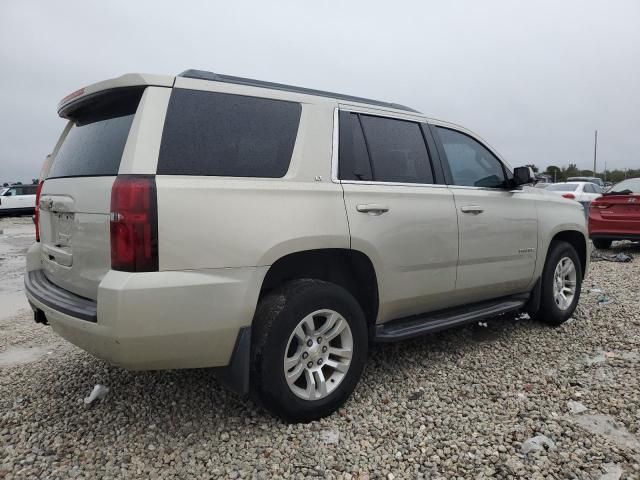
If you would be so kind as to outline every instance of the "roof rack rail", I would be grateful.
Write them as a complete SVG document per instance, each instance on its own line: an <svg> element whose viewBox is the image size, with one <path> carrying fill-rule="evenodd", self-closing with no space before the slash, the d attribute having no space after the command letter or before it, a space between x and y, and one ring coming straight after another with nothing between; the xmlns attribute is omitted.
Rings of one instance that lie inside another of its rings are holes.
<svg viewBox="0 0 640 480"><path fill-rule="evenodd" d="M421 113L416 110L406 106L394 103L379 101L355 96L347 95L324 91L289 85L252 79L240 77L219 74L212 72L193 69L188 69L178 75L178 77L190 78L235 84L257 87L286 91L350 101L354 102L363 103L412 112Z"/></svg>

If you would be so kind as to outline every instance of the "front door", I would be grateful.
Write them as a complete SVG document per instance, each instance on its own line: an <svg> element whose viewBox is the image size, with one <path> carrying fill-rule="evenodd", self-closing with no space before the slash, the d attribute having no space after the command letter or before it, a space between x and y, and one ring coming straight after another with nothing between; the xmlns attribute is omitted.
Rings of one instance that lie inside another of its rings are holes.
<svg viewBox="0 0 640 480"><path fill-rule="evenodd" d="M538 228L535 194L528 193L527 187L520 190L507 189L507 172L502 162L483 145L468 134L449 128L437 126L436 130L447 160L450 189L454 196L459 228L459 256L457 272L456 294L466 302L487 299L525 291L531 284L536 261Z"/></svg>

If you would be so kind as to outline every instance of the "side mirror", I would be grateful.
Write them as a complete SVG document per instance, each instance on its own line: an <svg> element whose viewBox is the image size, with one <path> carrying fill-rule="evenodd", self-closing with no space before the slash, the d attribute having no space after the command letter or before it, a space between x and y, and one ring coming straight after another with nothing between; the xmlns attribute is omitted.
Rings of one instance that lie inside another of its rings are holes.
<svg viewBox="0 0 640 480"><path fill-rule="evenodd" d="M526 184L535 182L535 175L531 167L516 167L513 172L513 179L512 183L514 186L518 186Z"/></svg>

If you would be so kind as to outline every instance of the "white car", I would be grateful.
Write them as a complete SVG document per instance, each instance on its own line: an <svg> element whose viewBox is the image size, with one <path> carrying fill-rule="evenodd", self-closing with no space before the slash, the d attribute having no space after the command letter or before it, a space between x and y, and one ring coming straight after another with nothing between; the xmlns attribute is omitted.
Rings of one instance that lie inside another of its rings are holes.
<svg viewBox="0 0 640 480"><path fill-rule="evenodd" d="M530 167L512 168L477 135L457 125L433 119L401 105L309 89L191 70L177 76L132 74L86 87L64 98L57 113L69 122L53 151L38 200L39 237L27 254L26 292L38 322L49 323L59 335L112 364L131 369L219 368L221 380L244 395L250 391L269 409L289 421L308 421L333 413L355 389L365 365L370 341L398 341L522 309L548 324L557 325L568 319L576 307L589 259L587 230L581 206L525 185L534 180Z"/></svg>
<svg viewBox="0 0 640 480"><path fill-rule="evenodd" d="M4 188L0 192L0 216L33 214L35 209L37 185L14 185Z"/></svg>
<svg viewBox="0 0 640 480"><path fill-rule="evenodd" d="M569 199L575 200L584 205L588 205L592 201L601 196L603 192L601 187L595 183L587 182L564 182L548 185L545 190Z"/></svg>

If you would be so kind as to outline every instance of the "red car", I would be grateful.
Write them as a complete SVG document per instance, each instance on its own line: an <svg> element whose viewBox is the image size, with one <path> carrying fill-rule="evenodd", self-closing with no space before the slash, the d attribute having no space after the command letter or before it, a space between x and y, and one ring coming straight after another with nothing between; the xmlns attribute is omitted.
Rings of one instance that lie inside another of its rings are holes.
<svg viewBox="0 0 640 480"><path fill-rule="evenodd" d="M609 248L613 240L629 240L640 241L640 178L625 180L613 186L610 190L591 202L589 213L589 234L595 247L599 249Z"/></svg>

